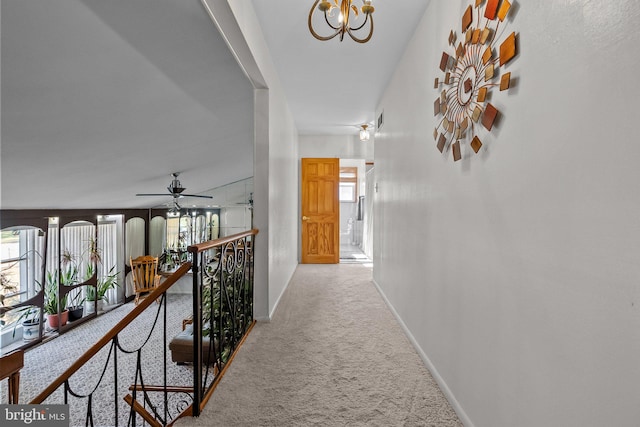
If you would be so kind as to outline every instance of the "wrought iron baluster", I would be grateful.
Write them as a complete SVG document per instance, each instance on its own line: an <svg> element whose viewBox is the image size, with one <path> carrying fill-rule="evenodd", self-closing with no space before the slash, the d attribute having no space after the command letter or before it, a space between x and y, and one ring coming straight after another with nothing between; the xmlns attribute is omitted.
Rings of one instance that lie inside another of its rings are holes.
<svg viewBox="0 0 640 427"><path fill-rule="evenodd" d="M118 427L119 415L118 406L119 408L118 401L118 365L117 361L118 345L118 335L116 335L113 340L113 346L115 349L113 358L114 364L114 398L115 420L115 427Z"/></svg>
<svg viewBox="0 0 640 427"><path fill-rule="evenodd" d="M88 395L87 406L87 415L85 423L85 426L89 426L93 427L94 426L93 419L92 406L93 394Z"/></svg>
<svg viewBox="0 0 640 427"><path fill-rule="evenodd" d="M163 353L164 373L163 385L164 389L163 393L164 407L164 419L167 420L169 419L168 405L167 374L167 364L168 356L167 352L168 348L167 337L167 308L168 304L166 302L166 291L162 298L165 303L161 305L163 305L164 312L163 315L163 347L164 355Z"/></svg>
<svg viewBox="0 0 640 427"><path fill-rule="evenodd" d="M192 259L193 288L192 292L193 298L193 321L192 325L194 338L193 342L194 388L194 393L193 416L200 416L200 403L202 400L202 362L201 358L202 346L201 326L202 316L202 300L201 296L202 292L201 279L199 264L201 260L201 254L194 253Z"/></svg>

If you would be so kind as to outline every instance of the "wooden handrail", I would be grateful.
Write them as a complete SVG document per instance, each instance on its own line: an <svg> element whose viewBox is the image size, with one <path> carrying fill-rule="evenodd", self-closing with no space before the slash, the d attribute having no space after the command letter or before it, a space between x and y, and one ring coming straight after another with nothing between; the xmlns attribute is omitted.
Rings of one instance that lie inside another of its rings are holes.
<svg viewBox="0 0 640 427"><path fill-rule="evenodd" d="M187 251L191 253L199 253L212 248L221 246L224 244L229 243L234 241L245 237L257 235L259 231L258 229L253 229L248 231L239 233L221 238L198 244L188 246Z"/></svg>
<svg viewBox="0 0 640 427"><path fill-rule="evenodd" d="M162 427L162 424L156 420L154 416L146 410L146 408L138 403L130 394L129 394L124 397L125 402L131 406L134 410L137 413L150 425L154 427Z"/></svg>
<svg viewBox="0 0 640 427"><path fill-rule="evenodd" d="M29 403L33 404L40 404L51 394L56 390L72 375L94 356L118 334L155 301L163 295L173 284L190 270L191 266L190 261L183 264L170 276L155 289L130 312L121 320L106 334L95 344L81 356L62 374L55 380L42 392Z"/></svg>

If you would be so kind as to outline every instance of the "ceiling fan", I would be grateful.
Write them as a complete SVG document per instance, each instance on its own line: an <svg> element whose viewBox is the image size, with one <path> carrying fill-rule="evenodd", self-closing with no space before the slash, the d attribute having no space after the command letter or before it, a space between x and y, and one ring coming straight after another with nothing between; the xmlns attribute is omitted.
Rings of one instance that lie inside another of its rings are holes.
<svg viewBox="0 0 640 427"><path fill-rule="evenodd" d="M187 197L210 198L208 199L214 198L211 196L203 195L187 194L183 193L187 188L183 187L178 179L179 173L177 172L172 174L173 179L168 187L167 186L168 193L140 193L135 196L164 196L169 195L173 197L173 202L174 208L181 209L177 201L178 198Z"/></svg>

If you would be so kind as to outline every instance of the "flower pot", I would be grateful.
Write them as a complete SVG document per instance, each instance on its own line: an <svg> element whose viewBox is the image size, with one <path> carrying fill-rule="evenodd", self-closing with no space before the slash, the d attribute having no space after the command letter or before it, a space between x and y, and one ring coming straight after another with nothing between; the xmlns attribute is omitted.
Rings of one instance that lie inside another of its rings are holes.
<svg viewBox="0 0 640 427"><path fill-rule="evenodd" d="M39 319L35 319L31 320L27 320L22 323L22 334L24 342L30 342L38 339L40 330L40 323Z"/></svg>
<svg viewBox="0 0 640 427"><path fill-rule="evenodd" d="M69 314L69 321L75 321L81 319L83 316L84 308L81 304L80 306L70 307L68 308Z"/></svg>
<svg viewBox="0 0 640 427"><path fill-rule="evenodd" d="M50 329L57 329L61 326L63 326L67 324L68 318L69 313L67 309L59 315L57 314L47 314L47 319Z"/></svg>
<svg viewBox="0 0 640 427"><path fill-rule="evenodd" d="M95 301L89 300L88 299L85 303L85 309L87 314L91 314L95 313Z"/></svg>

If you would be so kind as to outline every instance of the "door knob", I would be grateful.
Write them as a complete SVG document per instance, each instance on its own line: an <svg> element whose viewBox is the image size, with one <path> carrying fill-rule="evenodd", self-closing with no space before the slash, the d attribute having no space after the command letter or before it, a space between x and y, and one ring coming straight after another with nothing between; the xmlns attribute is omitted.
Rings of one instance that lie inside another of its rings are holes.
<svg viewBox="0 0 640 427"><path fill-rule="evenodd" d="M306 216L302 216L302 220L305 221L309 220L310 218Z"/></svg>

